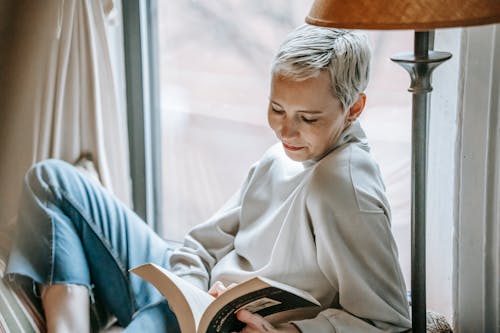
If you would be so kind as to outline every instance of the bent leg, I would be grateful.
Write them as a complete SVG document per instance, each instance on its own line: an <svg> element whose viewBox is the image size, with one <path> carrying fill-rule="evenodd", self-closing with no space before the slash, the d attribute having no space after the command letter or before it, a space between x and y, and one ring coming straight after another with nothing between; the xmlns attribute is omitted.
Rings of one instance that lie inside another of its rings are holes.
<svg viewBox="0 0 500 333"><path fill-rule="evenodd" d="M169 245L159 237L134 213L98 184L86 178L70 165L61 161L49 160L35 165L26 175L18 218L18 233L10 255L7 273L11 275L19 274L26 276L43 285L63 283L84 285L97 294L111 313L115 315L122 326L128 325L136 312L163 300L162 296L149 284L135 275L129 274L128 269L146 262L152 262L168 268Z"/></svg>

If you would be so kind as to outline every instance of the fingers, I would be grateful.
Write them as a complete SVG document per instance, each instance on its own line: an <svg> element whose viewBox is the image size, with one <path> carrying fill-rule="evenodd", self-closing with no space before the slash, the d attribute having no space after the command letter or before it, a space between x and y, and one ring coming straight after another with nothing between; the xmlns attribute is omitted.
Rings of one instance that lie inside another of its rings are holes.
<svg viewBox="0 0 500 333"><path fill-rule="evenodd" d="M216 298L223 294L228 288L226 288L222 282L218 281L216 281L212 286L208 292L210 295Z"/></svg>
<svg viewBox="0 0 500 333"><path fill-rule="evenodd" d="M276 332L273 326L261 316L254 314L246 310L240 310L236 315L239 320L247 325L242 332L248 333L253 332Z"/></svg>

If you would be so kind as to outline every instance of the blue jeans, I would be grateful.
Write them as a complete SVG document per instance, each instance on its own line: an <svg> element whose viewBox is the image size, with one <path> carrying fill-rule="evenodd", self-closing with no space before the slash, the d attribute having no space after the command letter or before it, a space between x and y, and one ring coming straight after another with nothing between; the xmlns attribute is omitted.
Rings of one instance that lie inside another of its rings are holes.
<svg viewBox="0 0 500 333"><path fill-rule="evenodd" d="M63 283L84 285L88 288L93 300L98 299L102 306L96 307L114 315L127 332L179 332L177 321L161 294L151 285L128 271L131 268L146 262L152 262L167 268L171 247L153 231L133 212L97 183L88 179L72 166L64 162L55 160L48 160L37 164L26 173L18 218L17 234L9 259L7 274L12 278L26 277L41 285Z"/></svg>

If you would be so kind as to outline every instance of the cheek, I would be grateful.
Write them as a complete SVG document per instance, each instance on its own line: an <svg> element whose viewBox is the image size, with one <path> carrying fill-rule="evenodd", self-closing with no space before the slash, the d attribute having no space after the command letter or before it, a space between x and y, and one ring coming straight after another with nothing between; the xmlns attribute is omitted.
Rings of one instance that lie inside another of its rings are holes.
<svg viewBox="0 0 500 333"><path fill-rule="evenodd" d="M337 134L343 131L345 127L348 114L349 113L340 112L331 120L330 130L332 134Z"/></svg>
<svg viewBox="0 0 500 333"><path fill-rule="evenodd" d="M335 124L330 131L330 144L334 144L338 139L343 131L345 127L344 121L342 119L338 119Z"/></svg>
<svg viewBox="0 0 500 333"><path fill-rule="evenodd" d="M335 143L339 137L343 130L343 121L335 121L334 124L320 128L310 132L310 139L316 148L316 149L321 150L327 149Z"/></svg>
<svg viewBox="0 0 500 333"><path fill-rule="evenodd" d="M305 140L307 140L310 145L316 149L314 150L321 150L324 146L328 144L329 138L329 136L323 128L323 130L319 129L314 129L305 132L304 135Z"/></svg>
<svg viewBox="0 0 500 333"><path fill-rule="evenodd" d="M276 130L278 126L278 119L276 115L271 112L268 112L268 123L271 129Z"/></svg>

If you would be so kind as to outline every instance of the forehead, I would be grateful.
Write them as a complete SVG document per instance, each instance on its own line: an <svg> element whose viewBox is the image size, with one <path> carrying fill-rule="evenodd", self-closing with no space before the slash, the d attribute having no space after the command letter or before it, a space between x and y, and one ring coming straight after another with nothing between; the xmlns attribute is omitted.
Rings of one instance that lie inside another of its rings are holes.
<svg viewBox="0 0 500 333"><path fill-rule="evenodd" d="M290 75L283 74L278 72L273 74L271 82L272 88L289 89L296 89L307 90L309 89L318 91L329 90L331 86L331 80L328 71L320 71L316 76L304 79L298 79Z"/></svg>
<svg viewBox="0 0 500 333"><path fill-rule="evenodd" d="M338 102L338 101L331 92L331 80L328 71L323 71L316 77L314 77L303 80L299 80L277 73L273 74L271 84L271 100L278 103L293 104L306 104L311 106L316 105L320 106L326 103Z"/></svg>

